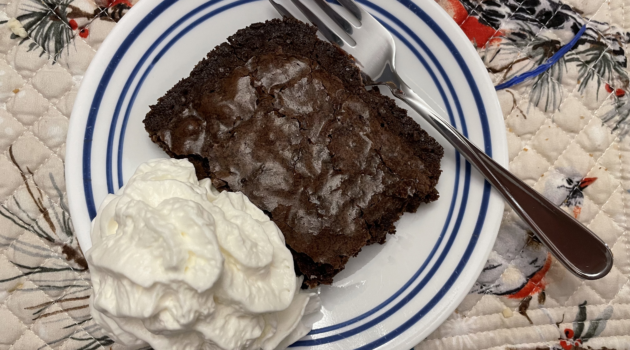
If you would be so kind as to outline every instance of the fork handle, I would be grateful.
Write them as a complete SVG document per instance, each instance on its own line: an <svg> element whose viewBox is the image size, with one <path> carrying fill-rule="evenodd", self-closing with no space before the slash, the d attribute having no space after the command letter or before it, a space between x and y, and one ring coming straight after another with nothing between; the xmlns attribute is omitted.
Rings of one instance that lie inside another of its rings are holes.
<svg viewBox="0 0 630 350"><path fill-rule="evenodd" d="M607 245L591 231L570 215L548 200L542 195L501 166L477 147L454 127L443 119L416 94L412 90L402 79L398 78L396 83L397 87L389 86L394 96L405 102L418 113L455 147L473 166L477 168L490 184L497 190L520 217L525 221L540 240L565 267L579 277L590 280L602 278L611 270L613 258L611 251Z"/></svg>

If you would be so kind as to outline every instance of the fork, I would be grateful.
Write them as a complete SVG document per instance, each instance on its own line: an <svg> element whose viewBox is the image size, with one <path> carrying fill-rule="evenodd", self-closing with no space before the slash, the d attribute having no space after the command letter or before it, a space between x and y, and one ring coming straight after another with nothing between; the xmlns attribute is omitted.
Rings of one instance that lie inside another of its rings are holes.
<svg viewBox="0 0 630 350"><path fill-rule="evenodd" d="M341 28L351 40L345 39L331 28L319 17L299 0L291 0L294 5L311 23L315 25L326 39L354 57L361 67L369 85L387 86L394 96L404 102L421 116L457 149L485 178L504 198L517 214L527 223L538 238L565 267L580 278L592 280L604 277L612 267L613 256L609 247L590 230L532 188L513 175L487 155L441 117L400 78L395 69L396 46L391 33L361 6L352 0L336 0L361 24L357 27L336 11L324 0L313 0L333 22ZM295 18L284 6L273 0L268 0L282 16Z"/></svg>

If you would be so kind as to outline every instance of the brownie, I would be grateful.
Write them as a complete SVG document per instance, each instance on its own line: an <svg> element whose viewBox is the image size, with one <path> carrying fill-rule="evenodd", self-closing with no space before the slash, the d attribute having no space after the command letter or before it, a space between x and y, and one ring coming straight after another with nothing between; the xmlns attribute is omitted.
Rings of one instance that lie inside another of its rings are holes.
<svg viewBox="0 0 630 350"><path fill-rule="evenodd" d="M305 276L305 287L332 283L333 276L342 270L350 257L356 256L364 245L385 242L387 234L396 232L394 224L404 212L415 212L420 204L438 200L437 185L443 148L388 97L365 87L359 70L352 58L336 46L318 39L315 27L293 19L275 19L242 29L208 54L193 70L189 76L178 83L152 106L144 121L149 136L172 157L192 160L199 178L209 177L218 190L241 191L279 226L294 257L297 272Z"/></svg>

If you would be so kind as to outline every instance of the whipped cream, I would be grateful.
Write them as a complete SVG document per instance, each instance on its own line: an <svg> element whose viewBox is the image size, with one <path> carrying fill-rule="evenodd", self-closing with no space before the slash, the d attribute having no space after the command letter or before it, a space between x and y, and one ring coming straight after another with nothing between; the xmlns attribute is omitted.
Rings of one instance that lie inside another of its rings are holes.
<svg viewBox="0 0 630 350"><path fill-rule="evenodd" d="M86 253L94 290L90 303L92 317L120 344L136 347L150 345L155 349L283 349L309 332L310 328L301 322L303 316L318 309L318 298L313 294L300 291L301 279L295 276L292 255L285 245L284 237L276 225L242 193L217 192L208 179L198 181L192 164L186 160L158 159L142 164L127 184L114 195L108 195L94 220L91 235L93 246Z"/></svg>

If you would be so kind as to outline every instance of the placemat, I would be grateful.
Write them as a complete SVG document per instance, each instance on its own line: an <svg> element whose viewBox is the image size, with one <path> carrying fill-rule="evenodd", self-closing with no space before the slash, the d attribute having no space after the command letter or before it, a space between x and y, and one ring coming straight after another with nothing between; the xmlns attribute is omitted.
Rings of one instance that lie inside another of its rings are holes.
<svg viewBox="0 0 630 350"><path fill-rule="evenodd" d="M415 349L559 349L630 349L630 242L627 207L630 196L630 122L629 79L627 67L628 20L624 14L628 0L440 0L439 4L453 17L476 47L496 87L505 119L511 171L595 231L614 250L615 264L609 275L600 281L583 281L573 276L552 258L518 217L507 208L496 245L477 283L452 316ZM106 35L137 0L0 0L0 349L119 349L90 318L88 303L91 288L88 267L74 235L65 194L64 166L65 142L71 110L84 73Z"/></svg>

